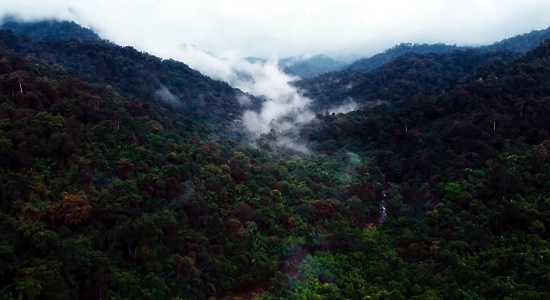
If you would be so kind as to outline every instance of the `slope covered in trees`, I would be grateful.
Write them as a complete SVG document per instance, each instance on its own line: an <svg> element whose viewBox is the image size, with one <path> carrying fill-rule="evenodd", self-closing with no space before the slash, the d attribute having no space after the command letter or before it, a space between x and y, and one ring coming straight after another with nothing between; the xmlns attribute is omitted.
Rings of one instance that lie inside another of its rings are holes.
<svg viewBox="0 0 550 300"><path fill-rule="evenodd" d="M206 125L221 134L230 134L236 130L234 120L242 115L244 109L239 103L238 98L245 97L252 99L251 104L246 109L258 109L259 100L236 89L223 82L213 80L190 68L183 63L172 60L166 60L138 51L131 47L121 47L104 40L89 40L84 38L90 33L76 24L67 22L45 22L37 25L13 25L22 33L26 27L37 39L18 34L11 30L0 30L0 40L5 48L20 54L31 57L39 61L53 66L62 67L69 74L100 85L114 88L121 96L134 98L150 105L161 106L184 119ZM57 27L70 28L64 31L77 32L76 37L68 39L62 34L56 37Z"/></svg>
<svg viewBox="0 0 550 300"><path fill-rule="evenodd" d="M195 127L141 102L119 96L111 90L88 84L67 75L60 69L53 69L2 51L1 78L2 97L1 122L2 160L1 165L2 295L32 299L40 297L53 299L96 298L102 295L111 298L168 298L178 295L198 299L226 290L240 282L264 277L278 268L278 262L291 254L294 247L310 238L311 226L298 219L291 221L291 210L281 198L291 194L294 202L301 198L319 199L328 195L310 187L314 182L306 176L313 170L299 161L288 161L238 145L229 140L209 141L200 127ZM295 237L287 232L296 226L301 226Z"/></svg>
<svg viewBox="0 0 550 300"><path fill-rule="evenodd" d="M493 59L508 61L515 57L514 53L508 51L490 52L484 52L477 50L466 50L440 54L435 53L421 54L409 53L399 57L384 66L372 71L350 70L324 74L314 78L297 81L295 85L304 90L305 95L315 99L313 106L316 111L322 111L328 107L338 105L352 100L361 104L376 103L387 101L398 101L414 95L430 95L436 93L442 93L463 77L472 72L478 67Z"/></svg>
<svg viewBox="0 0 550 300"><path fill-rule="evenodd" d="M283 139L288 132L264 134L255 148L232 138L213 135L215 118L182 119L188 108L167 109L123 84L135 76L124 68L141 61L148 68L156 67L186 81L179 86L194 91L186 97L189 106L214 103L239 93L175 62L164 62L128 48L73 41L36 42L3 30L0 39L0 203L0 297L6 299L196 299L240 297L242 291L255 290L267 299L548 299L550 277L548 180L550 127L546 121L550 98L550 46L548 42L520 57L509 61L491 59L476 52L404 56L399 64L372 75L394 95L382 104L339 115L318 114L315 120L294 130L313 152L307 155L288 151L271 151L269 140ZM89 62L114 61L99 74L115 74L113 87L105 86L104 77L84 72L90 67L69 67L56 59L76 57ZM356 90L358 96L377 92L374 81L369 87ZM202 98L199 92L220 94L216 100ZM149 89L147 81L139 81L135 87ZM61 54L51 59L53 48ZM91 52L104 59L95 61ZM442 73L440 81L432 73Z"/></svg>
<svg viewBox="0 0 550 300"><path fill-rule="evenodd" d="M546 39L550 39L550 27L540 30L532 30L531 32L518 35L508 38L502 40L494 43L490 45L481 47L484 50L491 51L503 49L519 53L524 53L538 46L540 42Z"/></svg>
<svg viewBox="0 0 550 300"><path fill-rule="evenodd" d="M20 22L14 18L6 17L0 21L0 28L5 29L9 29L19 34L31 37L32 39L50 41L75 39L81 41L90 41L99 42L102 40L100 36L93 31L87 28L85 28L73 22L53 20L47 20L32 22Z"/></svg>
<svg viewBox="0 0 550 300"><path fill-rule="evenodd" d="M388 202L389 219L374 232L376 238L363 240L371 251L338 256L322 253L307 261L304 271L323 263L323 274L330 274L330 289L323 290L323 282L295 283L306 291L313 289L338 298L355 298L361 294L343 294L363 286L367 294L379 297L451 299L545 299L550 297L548 287L548 234L546 228L550 222L547 181L550 128L545 120L550 98L550 43L546 43L508 64L493 61L462 80L444 95L412 96L397 104L389 103L369 109L338 116L319 115L317 120L302 129L302 136L310 141L310 147L329 154L342 147L369 159L390 181L397 184L400 198ZM377 246L385 249L384 256L375 256ZM353 270L362 270L354 275L349 275Z"/></svg>
<svg viewBox="0 0 550 300"><path fill-rule="evenodd" d="M399 101L414 95L429 95L435 93L444 93L446 89L454 85L463 77L471 73L477 68L493 59L499 59L505 62L537 46L544 40L550 38L550 27L543 30L536 30L496 42L491 45L479 47L460 47L443 44L418 44L402 43L372 57L356 61L346 70L327 73L318 76L297 81L293 84L305 91L306 95L316 100L313 105L314 111L321 112L329 108L348 103L353 101L363 105L374 105L388 101Z"/></svg>
<svg viewBox="0 0 550 300"><path fill-rule="evenodd" d="M112 299L169 298L203 299L251 282L270 279L279 269L294 268L295 257L321 249L347 247L341 234L377 218L377 204L374 200L374 178L364 193L359 179L340 174L347 166L346 153L333 157L284 157L225 139L212 140L212 133L203 126L183 120L163 107L119 95L113 89L85 82L64 69L44 65L36 58L22 56L2 47L0 70L1 105L0 222L2 277L0 290L3 298L48 299L63 299L108 297ZM354 193L368 194L367 198L343 204L336 196L353 197Z"/></svg>
<svg viewBox="0 0 550 300"><path fill-rule="evenodd" d="M477 47L471 46L464 46L448 45L440 43L438 44L422 44L402 43L397 45L382 52L367 58L360 59L352 63L349 67L350 70L363 70L368 71L373 70L383 65L400 56L410 53L422 54L431 53L449 53L458 50L471 50L476 49L489 52L496 51L508 51L520 54L524 53L531 49L537 47L541 41L550 38L550 27L542 30L532 30L531 32L519 35L499 41L489 45Z"/></svg>
<svg viewBox="0 0 550 300"><path fill-rule="evenodd" d="M368 58L363 58L352 63L349 67L350 70L363 70L368 71L373 70L389 62L393 59L408 53L424 54L427 53L448 53L457 50L464 50L468 47L459 47L455 45L437 44L423 44L401 43L380 53L374 55Z"/></svg>

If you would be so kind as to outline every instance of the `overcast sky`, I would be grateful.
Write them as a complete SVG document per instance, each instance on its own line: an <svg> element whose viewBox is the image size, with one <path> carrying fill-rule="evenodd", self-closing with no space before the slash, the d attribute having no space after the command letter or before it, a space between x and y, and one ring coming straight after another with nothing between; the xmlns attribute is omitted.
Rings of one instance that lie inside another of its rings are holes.
<svg viewBox="0 0 550 300"><path fill-rule="evenodd" d="M87 27L93 27L103 37L123 45L131 45L139 49L166 57L180 44L193 45L219 56L230 57L259 56L268 58L295 55L329 54L369 56L401 42L426 43L442 42L461 45L485 44L535 29L542 29L550 26L550 0L308 0L109 0L0 0L0 14L16 14L25 20L52 17L73 20Z"/></svg>

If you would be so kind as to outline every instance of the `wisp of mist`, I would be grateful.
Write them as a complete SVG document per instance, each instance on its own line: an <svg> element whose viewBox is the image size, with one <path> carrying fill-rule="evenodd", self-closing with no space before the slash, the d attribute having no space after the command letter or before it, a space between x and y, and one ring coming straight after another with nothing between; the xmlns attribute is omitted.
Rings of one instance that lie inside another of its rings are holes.
<svg viewBox="0 0 550 300"><path fill-rule="evenodd" d="M308 106L313 100L303 95L296 87L292 86L289 82L300 79L281 72L276 59L263 63L258 62L252 63L240 58L220 58L199 49L191 45L182 45L175 54L174 57L213 79L224 81L232 86L245 92L265 99L259 112L247 109L242 116L242 123L253 138L258 138L263 133L267 133L274 130L278 133L289 129L301 123L306 123L313 119L315 115ZM309 152L304 144L296 140L292 140L287 137L284 141L277 144L305 153ZM347 107L333 110L338 113L355 109L355 105L347 103ZM238 101L242 106L246 108L251 99L241 97Z"/></svg>

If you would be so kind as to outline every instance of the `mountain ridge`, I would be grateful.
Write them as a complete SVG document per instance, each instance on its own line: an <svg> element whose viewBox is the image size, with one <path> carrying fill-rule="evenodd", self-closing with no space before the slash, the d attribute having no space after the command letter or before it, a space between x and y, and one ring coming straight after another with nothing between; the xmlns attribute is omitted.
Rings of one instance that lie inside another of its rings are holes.
<svg viewBox="0 0 550 300"><path fill-rule="evenodd" d="M138 98L146 103L165 106L169 109L180 114L185 118L203 124L215 125L219 131L226 127L228 132L235 132L234 127L238 125L233 121L242 115L243 110L237 98L244 97L251 99L250 109L257 108L260 102L255 97L233 88L224 82L214 80L189 67L184 63L173 60L166 60L138 51L132 47L122 47L105 40L87 40L71 39L67 40L31 39L8 30L0 30L0 35L4 46L17 53L35 56L46 63L64 67L68 71L85 79L107 86L113 86L122 96ZM63 26L77 26L73 23L63 23Z"/></svg>
<svg viewBox="0 0 550 300"><path fill-rule="evenodd" d="M54 19L31 22L21 22L13 17L5 16L0 22L0 28L9 29L22 35L28 36L37 40L49 41L75 39L81 41L89 41L98 42L104 40L93 30L82 26L72 21L63 21Z"/></svg>
<svg viewBox="0 0 550 300"><path fill-rule="evenodd" d="M458 50L478 49L482 51L489 51L505 50L520 53L524 53L533 48L537 47L542 40L550 38L550 26L549 28L538 30L533 30L527 33L521 34L495 42L489 45L479 46L465 46L449 45L440 43L436 44L432 44L402 43L394 46L370 57L361 59L354 62L349 66L349 69L356 70L365 70L369 71L375 69L397 57L407 53L416 53L420 54L427 53L447 53Z"/></svg>

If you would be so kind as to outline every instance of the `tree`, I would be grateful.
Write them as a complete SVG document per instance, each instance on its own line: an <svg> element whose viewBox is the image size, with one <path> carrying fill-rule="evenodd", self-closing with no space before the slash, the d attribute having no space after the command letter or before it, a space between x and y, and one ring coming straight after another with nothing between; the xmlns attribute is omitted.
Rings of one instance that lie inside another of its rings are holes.
<svg viewBox="0 0 550 300"><path fill-rule="evenodd" d="M76 194L62 193L62 200L61 204L56 204L52 205L49 209L49 213L55 221L74 227L76 227L81 224L89 220L92 215L94 211L94 207L90 203L87 195L83 194Z"/></svg>

